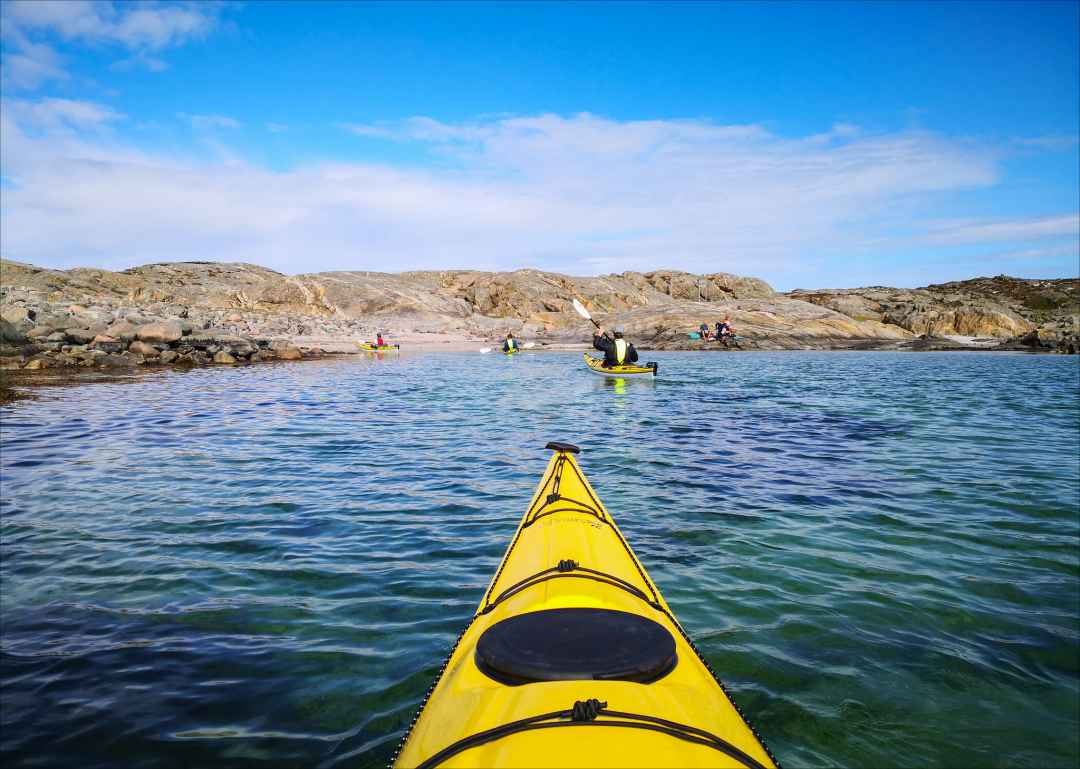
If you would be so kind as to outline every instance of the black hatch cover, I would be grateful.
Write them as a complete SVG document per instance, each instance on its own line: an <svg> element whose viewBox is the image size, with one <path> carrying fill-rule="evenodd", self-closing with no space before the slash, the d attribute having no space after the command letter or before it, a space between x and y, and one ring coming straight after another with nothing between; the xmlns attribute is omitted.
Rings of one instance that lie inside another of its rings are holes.
<svg viewBox="0 0 1080 769"><path fill-rule="evenodd" d="M534 682L564 680L620 680L648 683L665 675L675 667L677 660L674 639L669 631L653 620L628 612L591 608L568 608L539 611L516 616L496 623L483 633L477 643L475 659L480 671L503 684L516 685Z"/></svg>

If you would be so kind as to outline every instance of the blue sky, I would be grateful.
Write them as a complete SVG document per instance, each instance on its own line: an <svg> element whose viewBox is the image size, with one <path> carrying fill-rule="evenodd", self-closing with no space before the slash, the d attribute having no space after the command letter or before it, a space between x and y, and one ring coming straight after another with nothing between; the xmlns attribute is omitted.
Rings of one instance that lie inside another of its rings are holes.
<svg viewBox="0 0 1080 769"><path fill-rule="evenodd" d="M305 3L35 2L0 5L3 92L0 107L0 250L4 257L49 266L126 266L178 259L249 261L291 273L335 269L539 268L579 274L667 268L758 275L780 289L880 284L910 286L999 273L1030 277L1075 277L1080 271L1080 3L976 3Z"/></svg>

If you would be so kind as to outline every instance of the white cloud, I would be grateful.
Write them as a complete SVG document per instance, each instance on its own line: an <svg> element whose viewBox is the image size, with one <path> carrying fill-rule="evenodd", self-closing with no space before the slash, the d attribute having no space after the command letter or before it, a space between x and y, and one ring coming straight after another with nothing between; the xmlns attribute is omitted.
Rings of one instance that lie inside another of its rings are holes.
<svg viewBox="0 0 1080 769"><path fill-rule="evenodd" d="M208 115L189 114L180 112L177 116L190 123L192 127L198 130L204 130L218 128L239 128L242 124L235 119L227 116L217 115L212 114Z"/></svg>
<svg viewBox="0 0 1080 769"><path fill-rule="evenodd" d="M95 128L121 119L125 116L109 107L94 102L56 98L46 98L38 101L4 100L0 105L0 111L11 116L23 126L41 131L49 132Z"/></svg>
<svg viewBox="0 0 1080 769"><path fill-rule="evenodd" d="M919 238L920 242L943 245L973 244L991 242L1026 241L1060 237L1072 235L1080 239L1080 214L984 222L973 222L965 221L936 223L929 231Z"/></svg>
<svg viewBox="0 0 1080 769"><path fill-rule="evenodd" d="M50 43L60 40L69 43L118 46L135 54L117 61L112 68L119 70L139 67L156 72L167 68L165 62L149 54L205 37L217 24L221 5L215 2L134 4L129 2L115 3L104 0L4 0L0 5L0 20L5 48L2 60L2 81L6 88L31 91L49 81L69 78L51 44L33 38L49 37Z"/></svg>
<svg viewBox="0 0 1080 769"><path fill-rule="evenodd" d="M1063 134L1053 134L1041 136L1016 139L1014 143L1022 147L1035 149L1052 152L1063 151L1069 150L1077 146L1080 141L1080 137L1075 135Z"/></svg>
<svg viewBox="0 0 1080 769"><path fill-rule="evenodd" d="M5 0L3 13L5 22L30 30L51 32L66 40L79 40L85 42L112 42L134 49L158 50L205 36L215 24L219 5L215 3L153 4L114 3L104 0Z"/></svg>
<svg viewBox="0 0 1080 769"><path fill-rule="evenodd" d="M288 131L288 125L284 124L276 123L272 122L268 122L266 125L267 130L273 133L283 133Z"/></svg>
<svg viewBox="0 0 1080 769"><path fill-rule="evenodd" d="M1071 257L1080 264L1080 244L1074 242L1054 245L1048 247L1023 249L1015 250L992 254L983 258L997 261L1036 261Z"/></svg>
<svg viewBox="0 0 1080 769"><path fill-rule="evenodd" d="M32 42L15 26L4 24L1 39L9 50L5 50L0 61L0 83L5 89L22 90L32 90L51 80L66 80L69 76L62 66L60 56L48 45ZM5 19L0 13L0 23Z"/></svg>
<svg viewBox="0 0 1080 769"><path fill-rule="evenodd" d="M42 264L122 266L171 259L249 260L290 272L332 269L512 268L534 266L573 273L662 267L769 275L822 253L845 253L887 233L897 206L996 182L996 155L924 131L868 136L856 130L835 131L828 143L780 138L755 125L721 126L702 121L612 121L590 115L498 118L458 125L422 118L377 127L381 137L418 143L419 151L439 152L441 162L427 169L363 163L323 163L276 172L220 151L221 160L178 158L138 151L105 135L34 135L27 113L4 113L4 174L16 180L0 200L5 257ZM231 126L232 118L187 115L210 126ZM938 224L937 236L949 237L949 227ZM951 228L988 226L968 222Z"/></svg>

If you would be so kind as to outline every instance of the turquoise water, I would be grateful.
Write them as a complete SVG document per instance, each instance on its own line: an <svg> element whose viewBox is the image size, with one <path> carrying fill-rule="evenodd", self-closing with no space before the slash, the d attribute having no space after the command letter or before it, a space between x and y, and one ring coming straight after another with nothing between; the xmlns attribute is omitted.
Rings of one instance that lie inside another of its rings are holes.
<svg viewBox="0 0 1080 769"><path fill-rule="evenodd" d="M1080 757L1080 369L1077 358L973 354L796 353L662 354L656 382L605 380L586 372L577 354L494 356L438 354L172 372L54 389L2 409L0 755L5 765L167 767L367 766L384 764L451 644L476 606L544 467L552 438L582 445L582 466L672 607L780 760L790 766L1075 766Z"/></svg>

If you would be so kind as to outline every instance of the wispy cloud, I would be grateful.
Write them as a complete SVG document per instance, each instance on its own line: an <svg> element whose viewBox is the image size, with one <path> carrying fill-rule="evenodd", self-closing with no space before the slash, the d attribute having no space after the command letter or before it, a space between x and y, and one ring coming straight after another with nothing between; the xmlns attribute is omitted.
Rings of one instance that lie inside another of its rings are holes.
<svg viewBox="0 0 1080 769"><path fill-rule="evenodd" d="M131 57L118 60L113 63L109 68L115 71L122 72L142 69L151 72L160 72L168 69L168 63L161 59L141 52Z"/></svg>
<svg viewBox="0 0 1080 769"><path fill-rule="evenodd" d="M61 57L48 45L32 42L16 26L3 24L0 39L5 48L0 61L0 83L6 89L27 91L36 89L49 81L69 79L69 74L63 69ZM3 13L0 13L0 22L4 21Z"/></svg>
<svg viewBox="0 0 1080 769"><path fill-rule="evenodd" d="M6 87L21 90L34 90L51 80L68 78L54 47L58 43L116 46L134 54L120 59L112 66L117 70L141 68L159 72L167 66L163 60L150 54L203 38L218 25L222 4L215 2L185 3L114 3L107 0L4 0L0 5L0 19L3 29L3 82Z"/></svg>
<svg viewBox="0 0 1080 769"><path fill-rule="evenodd" d="M56 98L47 98L37 101L15 100L4 100L0 105L0 109L5 115L10 115L23 126L41 131L50 132L94 128L122 119L124 115L107 106L94 102Z"/></svg>
<svg viewBox="0 0 1080 769"><path fill-rule="evenodd" d="M288 125L279 123L269 122L266 125L267 130L273 133L283 133L288 131Z"/></svg>
<svg viewBox="0 0 1080 769"><path fill-rule="evenodd" d="M188 122L194 129L199 130L222 128L232 129L241 127L241 123L236 119L226 116L211 114L206 115L182 113L177 113L178 117Z"/></svg>
<svg viewBox="0 0 1080 769"><path fill-rule="evenodd" d="M29 129L27 113L4 113L4 168L20 181L0 199L6 257L47 264L130 264L165 259L250 259L290 272L324 269L510 268L536 266L573 273L662 267L770 275L816 256L862 249L868 240L888 238L898 202L916 217L923 215L912 203L996 183L998 154L926 131L871 135L854 127L831 131L828 141L779 137L756 125L718 125L704 121L614 121L591 115L502 117L454 125L420 117L398 124L359 126L362 135L415 143L417 151L437 153L443 162L424 168L367 163L321 163L276 172L222 152L213 160L168 157L143 152L94 134L40 136ZM923 234L954 243L980 242L971 238L1038 238L1045 232L1064 232L1077 219L1071 215L1030 222L939 222L923 227ZM194 125L234 127L235 119L210 115L183 115Z"/></svg>
<svg viewBox="0 0 1080 769"><path fill-rule="evenodd" d="M1043 136L1019 138L1014 140L1015 144L1022 147L1052 152L1069 150L1077 146L1080 141L1080 136L1065 134L1053 134Z"/></svg>
<svg viewBox="0 0 1080 769"><path fill-rule="evenodd" d="M6 0L4 4L4 20L28 30L52 31L64 40L80 40L86 42L115 42L132 49L159 50L205 36L215 24L220 5L216 3L150 4L116 3L100 0Z"/></svg>
<svg viewBox="0 0 1080 769"><path fill-rule="evenodd" d="M992 242L1026 241L1069 236L1080 238L1080 214L1068 214L1066 215L1022 219L976 222L965 221L957 222L946 222L933 224L927 232L919 238L920 242L942 245L974 244Z"/></svg>
<svg viewBox="0 0 1080 769"><path fill-rule="evenodd" d="M1036 261L1056 259L1064 257L1073 259L1080 263L1080 244L1074 242L1070 243L1062 243L1054 246L1039 248L1020 249L995 253L982 257L995 261Z"/></svg>

